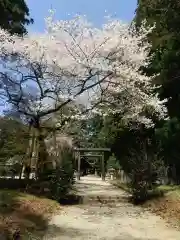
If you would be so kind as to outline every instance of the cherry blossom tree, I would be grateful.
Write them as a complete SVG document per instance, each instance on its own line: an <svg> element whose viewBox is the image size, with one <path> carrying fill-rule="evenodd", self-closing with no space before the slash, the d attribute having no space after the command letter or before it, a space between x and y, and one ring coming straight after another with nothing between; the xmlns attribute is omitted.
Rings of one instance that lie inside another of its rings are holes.
<svg viewBox="0 0 180 240"><path fill-rule="evenodd" d="M151 80L140 72L140 67L148 63L147 59L149 46L145 40L147 35L151 29L147 30L142 27L137 36L133 27L116 20L107 19L107 23L100 28L96 28L83 17L77 16L71 20L65 21L62 20L58 21L53 21L53 11L51 14L46 20L46 31L42 34L34 34L28 35L22 38L14 35L10 35L4 30L0 29L0 39L1 43L0 50L2 70L0 74L1 78L1 97L15 107L17 111L27 118L33 128L37 130L39 145L39 161L45 160L45 155L41 153L46 152L43 133L43 122L57 113L70 104L80 102L84 104L83 113L86 113L96 107L99 103L106 104L106 111L118 111L128 105L128 109L126 117L136 117L140 119L139 115L144 105L151 103L163 118L166 112L161 102L152 93L153 88L151 84ZM64 113L62 123L56 123L54 128L59 128L69 120L83 115L79 108L72 115L68 116ZM118 103L113 97L115 92L124 96Z"/></svg>

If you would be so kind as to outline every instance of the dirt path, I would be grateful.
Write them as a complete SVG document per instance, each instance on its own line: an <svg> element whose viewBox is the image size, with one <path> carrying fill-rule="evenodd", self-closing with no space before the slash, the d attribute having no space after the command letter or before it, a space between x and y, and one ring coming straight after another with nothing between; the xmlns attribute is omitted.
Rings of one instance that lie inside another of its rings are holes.
<svg viewBox="0 0 180 240"><path fill-rule="evenodd" d="M81 180L81 182L77 184L80 194L90 198L94 198L98 195L101 199L99 203L94 201L80 205L65 207L65 211L61 214L53 217L50 223L48 233L44 239L61 240L71 240L69 239L80 240L88 239L97 240L149 240L180 240L180 232L169 227L157 216L143 210L139 207L135 207L128 203L124 200L125 194L123 191L115 188L106 182L102 182L99 178L86 177ZM115 203L105 203L107 199L111 198L112 200L116 198L117 195L121 198Z"/></svg>

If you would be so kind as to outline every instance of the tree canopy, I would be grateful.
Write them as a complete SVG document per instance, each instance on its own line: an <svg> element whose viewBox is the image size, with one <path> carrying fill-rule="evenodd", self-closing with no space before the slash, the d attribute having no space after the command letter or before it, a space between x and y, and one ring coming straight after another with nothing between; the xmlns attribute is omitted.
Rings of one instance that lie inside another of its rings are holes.
<svg viewBox="0 0 180 240"><path fill-rule="evenodd" d="M34 22L32 18L30 18L29 8L24 0L0 0L0 24L1 28L8 30L11 34L15 34L14 33L21 35L27 33L27 31L26 26Z"/></svg>
<svg viewBox="0 0 180 240"><path fill-rule="evenodd" d="M146 20L146 25L155 25L154 29L149 35L149 40L152 45L150 53L151 58L150 62L148 66L145 70L149 76L153 76L155 74L159 75L155 77L154 82L158 85L160 85L159 92L158 90L161 99L167 99L168 100L167 104L170 117L180 117L179 104L180 106L180 63L179 59L180 53L180 19L179 15L180 7L180 2L177 0L170 1L158 0L139 0L134 21L135 21L138 28L141 25L143 20Z"/></svg>

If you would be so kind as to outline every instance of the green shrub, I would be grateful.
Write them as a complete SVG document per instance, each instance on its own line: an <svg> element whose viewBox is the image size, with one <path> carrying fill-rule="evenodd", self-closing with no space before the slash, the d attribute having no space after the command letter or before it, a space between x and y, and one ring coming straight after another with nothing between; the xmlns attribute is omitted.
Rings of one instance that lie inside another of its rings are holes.
<svg viewBox="0 0 180 240"><path fill-rule="evenodd" d="M42 188L43 192L44 191L43 189L47 189L45 193L48 193L49 197L58 201L61 199L66 197L72 188L72 184L73 185L75 181L74 174L75 164L74 153L72 148L66 141L62 140L61 144L57 145L57 146L52 148L51 151L48 152L48 156L46 158L47 162L43 161L43 166L39 166L38 173L38 180L41 182Z"/></svg>
<svg viewBox="0 0 180 240"><path fill-rule="evenodd" d="M72 187L75 182L74 171L74 163L75 161L73 153L71 150L72 149L64 148L64 151L61 150L61 155L60 159L57 159L57 163L59 161L55 169L46 169L40 177L41 181L45 181L48 182L48 186L50 195L51 198L57 200L58 202L61 198L62 199L66 198Z"/></svg>
<svg viewBox="0 0 180 240"><path fill-rule="evenodd" d="M51 197L56 200L65 199L72 188L72 187L75 182L74 171L72 164L69 162L65 162L60 168L53 170L52 171L51 175L49 176L50 178L50 189Z"/></svg>
<svg viewBox="0 0 180 240"><path fill-rule="evenodd" d="M116 158L114 154L113 155L109 157L107 164L107 169L111 169L112 168L116 170L119 170L120 169L120 165L118 160Z"/></svg>
<svg viewBox="0 0 180 240"><path fill-rule="evenodd" d="M148 200L149 196L149 191L155 190L157 186L156 182L158 179L160 172L159 174L159 169L161 169L163 163L162 162L157 153L148 149L147 143L142 143L141 141L140 145L140 149L139 151L133 150L131 150L130 158L129 159L129 163L131 166L131 172L128 174L130 178L129 187L131 190L133 201L136 203L140 203L145 201Z"/></svg>
<svg viewBox="0 0 180 240"><path fill-rule="evenodd" d="M142 178L145 176L141 176L141 180L139 177L135 172L134 174L132 174L130 183L129 184L131 191L132 195L132 199L134 203L140 203L146 201L148 198L148 192L149 188L148 181L145 179Z"/></svg>

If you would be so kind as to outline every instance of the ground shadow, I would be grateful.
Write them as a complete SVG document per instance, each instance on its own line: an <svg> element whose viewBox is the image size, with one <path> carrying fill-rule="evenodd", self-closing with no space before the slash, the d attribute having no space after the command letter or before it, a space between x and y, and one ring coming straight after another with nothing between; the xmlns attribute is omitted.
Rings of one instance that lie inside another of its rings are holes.
<svg viewBox="0 0 180 240"><path fill-rule="evenodd" d="M66 240L68 236L68 239L80 237L81 237L81 240L83 236L83 239L87 239L89 235L89 231L85 229L81 228L80 229L78 228L69 227L65 226L67 227L61 226L63 227L57 227L57 225L50 225L49 227L47 238L48 239L54 238L58 236L61 236L62 240L65 238Z"/></svg>
<svg viewBox="0 0 180 240"><path fill-rule="evenodd" d="M78 239L76 238L83 239L98 239L96 233L93 233L93 231L89 232L89 229L84 228L63 227L58 227L55 225L51 225L48 232L47 239L56 238L54 237L61 236L62 240L65 239ZM112 237L102 238L103 239L120 240L147 240L147 238L141 237L139 238L135 237L131 234L127 233L124 233L120 236L116 237L110 236ZM159 240L154 238L151 240Z"/></svg>
<svg viewBox="0 0 180 240"><path fill-rule="evenodd" d="M69 194L65 197L60 199L59 202L61 205L78 205L83 203L83 196L82 196L75 194Z"/></svg>

